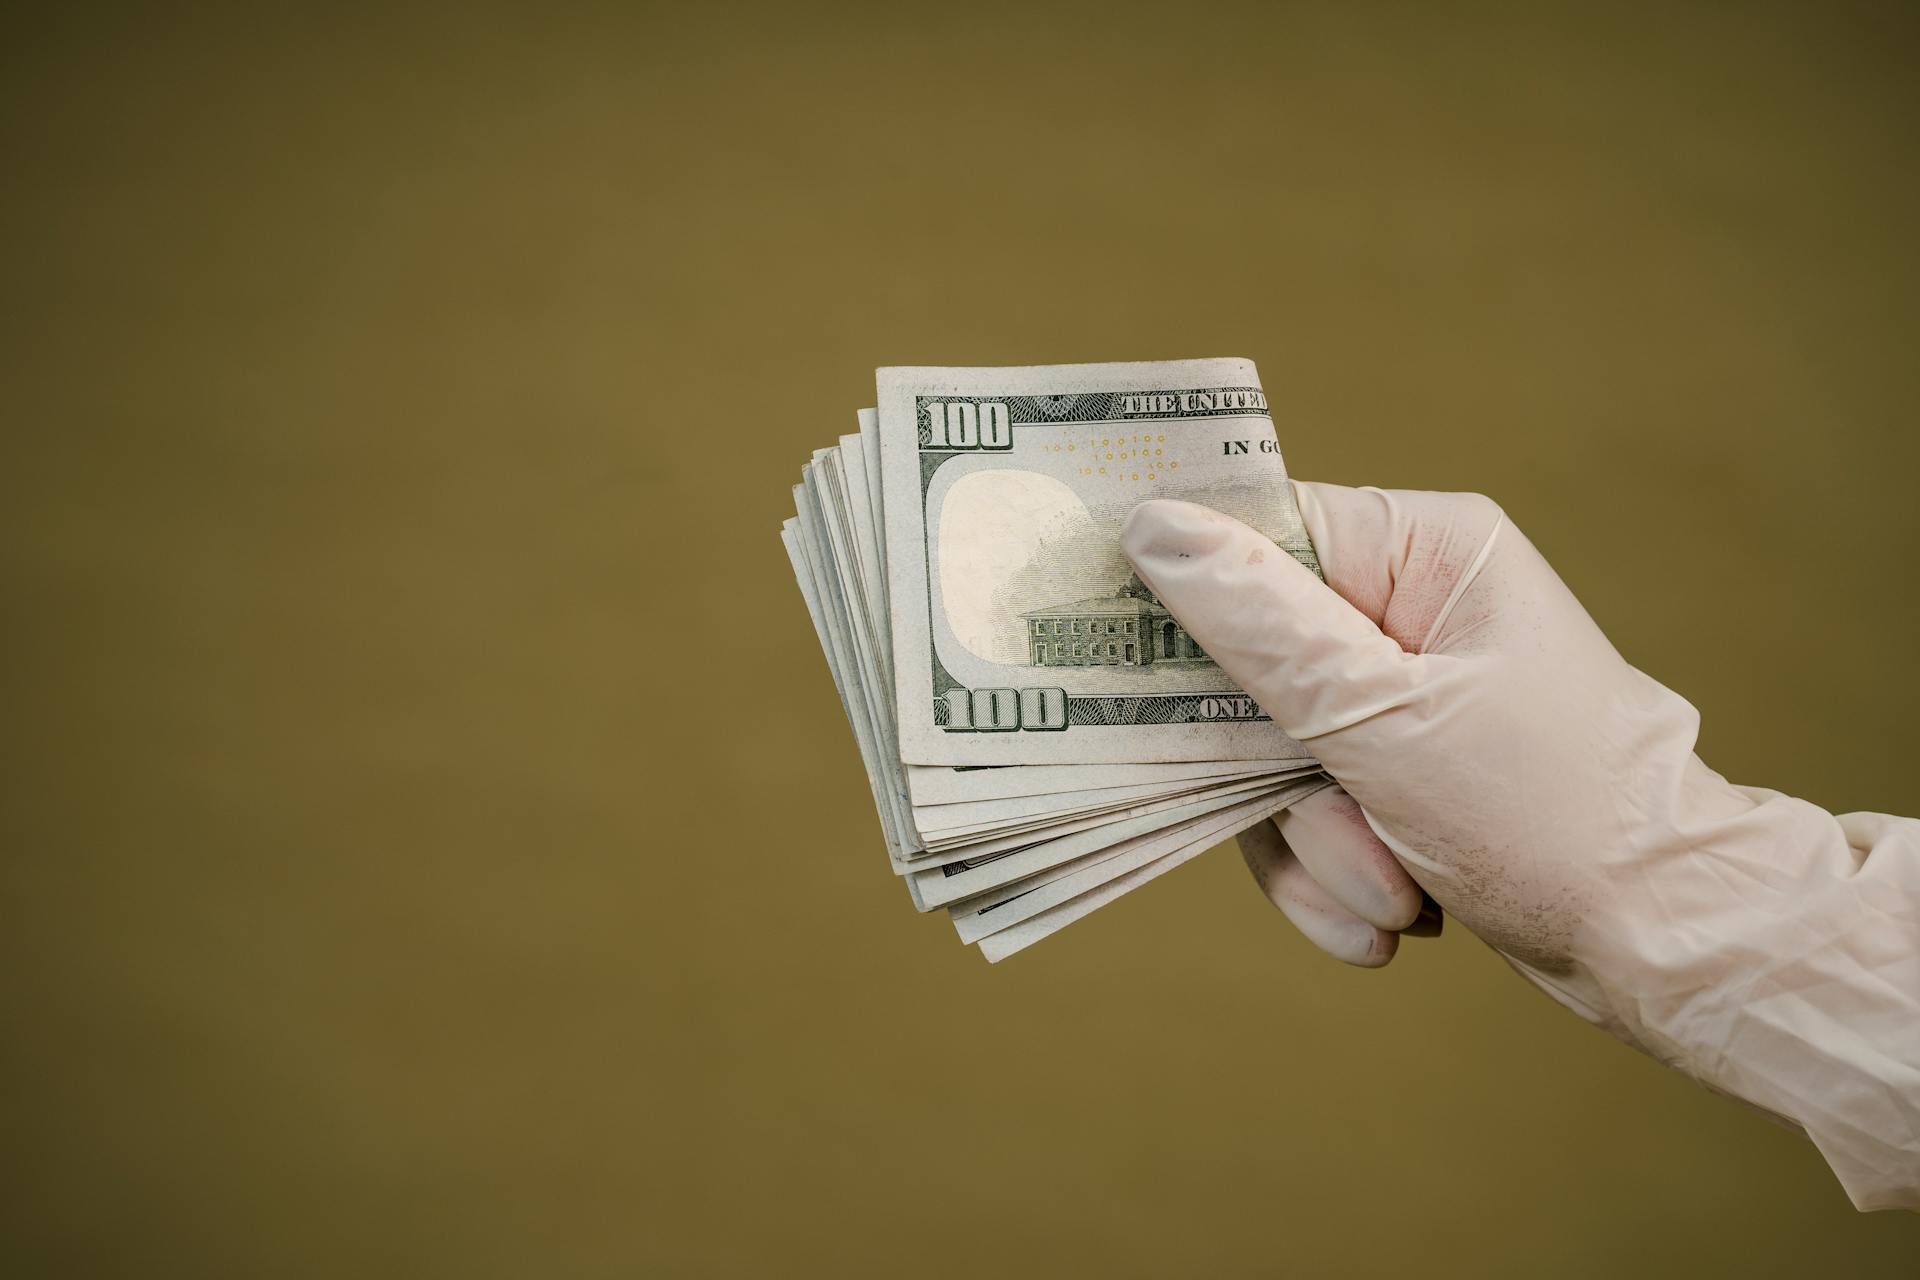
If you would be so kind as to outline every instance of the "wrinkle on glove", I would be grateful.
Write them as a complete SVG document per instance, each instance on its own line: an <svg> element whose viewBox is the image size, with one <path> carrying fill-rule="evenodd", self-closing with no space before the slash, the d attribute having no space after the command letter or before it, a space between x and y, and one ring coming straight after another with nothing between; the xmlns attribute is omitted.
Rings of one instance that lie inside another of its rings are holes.
<svg viewBox="0 0 1920 1280"><path fill-rule="evenodd" d="M1920 821L1874 814L1832 815L1793 797L1730 785L1694 755L1699 716L1686 701L1627 664L1528 540L1484 497L1296 484L1299 505L1328 578L1324 583L1251 528L1192 503L1146 502L1129 519L1122 546L1142 578L1204 648L1289 734L1308 744L1417 884L1556 1000L1654 1057L1806 1131L1859 1209L1920 1208ZM1312 901L1307 886L1294 886L1292 903Z"/></svg>

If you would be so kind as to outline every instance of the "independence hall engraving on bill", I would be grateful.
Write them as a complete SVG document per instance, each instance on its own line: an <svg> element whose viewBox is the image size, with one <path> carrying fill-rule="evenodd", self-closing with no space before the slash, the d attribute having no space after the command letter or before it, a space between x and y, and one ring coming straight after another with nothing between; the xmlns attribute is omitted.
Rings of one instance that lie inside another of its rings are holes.
<svg viewBox="0 0 1920 1280"><path fill-rule="evenodd" d="M1030 661L1035 666L1085 666L1108 665L1139 667L1171 663L1187 665L1212 661L1135 574L1115 595L1087 599L1021 614L1027 625Z"/></svg>

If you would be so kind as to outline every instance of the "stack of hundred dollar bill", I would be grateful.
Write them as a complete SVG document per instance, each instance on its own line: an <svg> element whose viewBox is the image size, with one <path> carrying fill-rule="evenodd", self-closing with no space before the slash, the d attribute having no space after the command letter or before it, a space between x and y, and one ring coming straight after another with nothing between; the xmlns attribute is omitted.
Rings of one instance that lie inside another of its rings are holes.
<svg viewBox="0 0 1920 1280"><path fill-rule="evenodd" d="M797 513L781 533L865 765L891 861L919 910L946 908L960 936L997 962L1328 784L1313 760L1228 679L1131 569L1119 546L1124 521L1144 499L1192 500L1240 518L1318 573L1254 365L1241 358L1006 368L893 367L877 371L877 408L859 411L857 432L814 454L794 491Z"/></svg>

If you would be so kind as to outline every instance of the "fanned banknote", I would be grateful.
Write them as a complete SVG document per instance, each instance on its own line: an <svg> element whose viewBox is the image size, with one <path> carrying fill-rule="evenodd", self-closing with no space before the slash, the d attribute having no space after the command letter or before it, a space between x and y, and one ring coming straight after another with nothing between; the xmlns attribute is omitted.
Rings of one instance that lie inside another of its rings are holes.
<svg viewBox="0 0 1920 1280"><path fill-rule="evenodd" d="M1328 784L1315 762L1230 681L1128 567L1118 534L1134 505L1158 496L1201 502L1248 522L1318 573L1254 366L1240 359L990 369L914 367L878 371L878 409L859 412L859 431L814 454L794 492L797 513L781 533L868 774L890 859L919 909L947 908L961 937L997 961Z"/></svg>

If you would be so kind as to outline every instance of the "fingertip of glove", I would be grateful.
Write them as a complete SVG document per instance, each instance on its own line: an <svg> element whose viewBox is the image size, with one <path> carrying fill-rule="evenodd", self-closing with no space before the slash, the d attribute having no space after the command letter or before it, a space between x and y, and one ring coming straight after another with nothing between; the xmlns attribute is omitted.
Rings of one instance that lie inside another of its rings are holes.
<svg viewBox="0 0 1920 1280"><path fill-rule="evenodd" d="M1362 958L1351 962L1366 969L1383 967L1393 959L1397 951L1399 937L1398 933L1375 929L1374 934Z"/></svg>
<svg viewBox="0 0 1920 1280"><path fill-rule="evenodd" d="M1121 550L1137 568L1171 560L1192 558L1218 549L1231 536L1228 518L1204 506L1170 499L1157 499L1143 502L1130 513L1121 535Z"/></svg>

